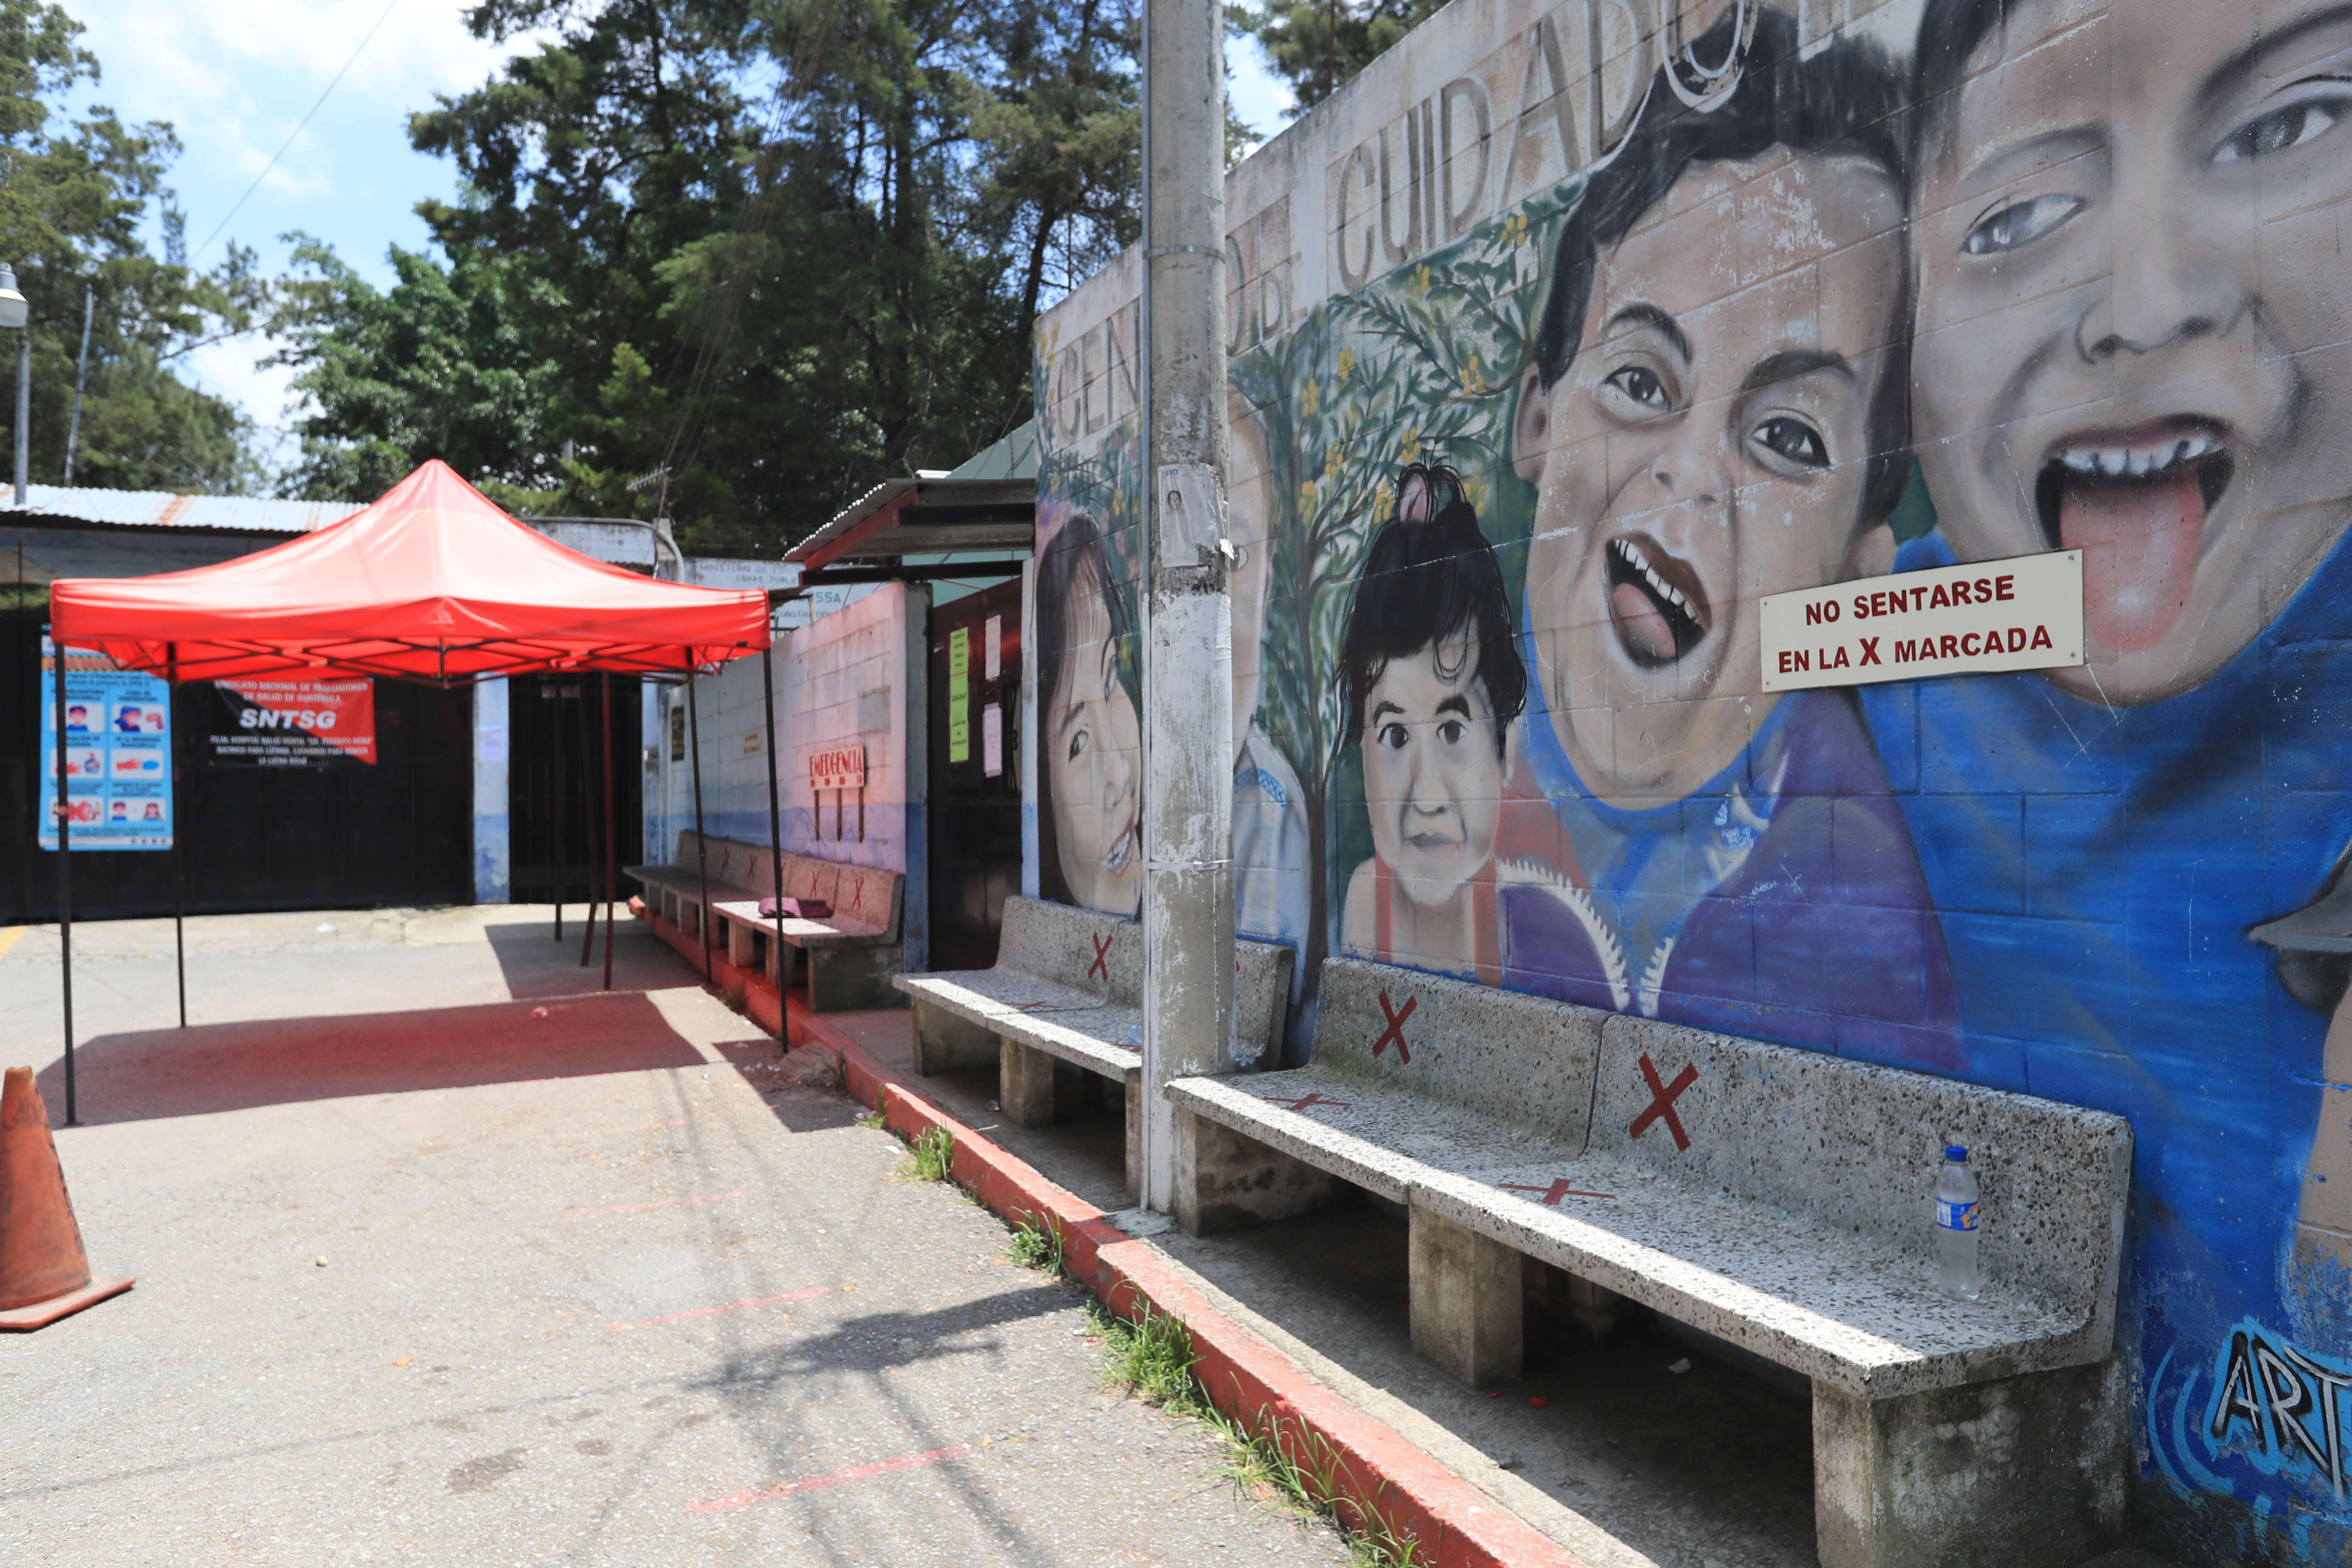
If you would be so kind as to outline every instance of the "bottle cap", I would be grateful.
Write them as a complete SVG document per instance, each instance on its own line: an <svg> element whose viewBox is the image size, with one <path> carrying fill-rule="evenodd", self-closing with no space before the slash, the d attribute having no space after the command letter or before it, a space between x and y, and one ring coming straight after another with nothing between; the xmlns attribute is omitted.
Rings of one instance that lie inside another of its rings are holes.
<svg viewBox="0 0 2352 1568"><path fill-rule="evenodd" d="M1944 1152L1946 1160L1956 1163L1967 1163L1969 1156L1969 1150L1964 1144L1947 1144Z"/></svg>

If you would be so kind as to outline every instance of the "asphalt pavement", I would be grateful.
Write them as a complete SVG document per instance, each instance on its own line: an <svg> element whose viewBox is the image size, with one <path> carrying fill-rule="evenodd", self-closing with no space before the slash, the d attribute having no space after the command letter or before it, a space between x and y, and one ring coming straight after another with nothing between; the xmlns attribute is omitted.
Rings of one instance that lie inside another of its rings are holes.
<svg viewBox="0 0 2352 1568"><path fill-rule="evenodd" d="M178 1029L168 921L77 930L79 1126L56 1136L95 1267L140 1276L136 1289L35 1334L0 1339L0 1563L54 1564L583 1563L1074 1564L1346 1562L1339 1539L1238 1496L1203 1430L1109 1389L1077 1294L1010 1261L1003 1225L950 1187L901 1175L905 1149L845 1098L793 1080L775 1043L683 977L674 954L624 921L611 996L550 935L546 910L492 910L204 919L189 923L191 1029ZM32 1065L61 1121L55 933L34 929L0 951L0 1062Z"/></svg>

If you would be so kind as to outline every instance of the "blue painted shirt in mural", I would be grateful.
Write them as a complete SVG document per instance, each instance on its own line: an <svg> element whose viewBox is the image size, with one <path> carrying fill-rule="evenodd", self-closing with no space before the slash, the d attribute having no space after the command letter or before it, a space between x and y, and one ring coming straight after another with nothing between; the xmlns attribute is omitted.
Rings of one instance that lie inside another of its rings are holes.
<svg viewBox="0 0 2352 1568"><path fill-rule="evenodd" d="M2248 928L2312 901L2352 830L2352 542L2342 542L2264 631L2199 687L2157 701L2116 709L2065 694L2039 674L1960 677L1865 688L1865 711L1898 786L1943 922L1958 983L1970 1079L2124 1114L2136 1128L2133 1242L2141 1312L2124 1312L2126 1329L2140 1328L2150 1441L2158 1464L2187 1489L2245 1489L2248 1480L2211 1481L2212 1361L2247 1314L2324 1353L2346 1352L2340 1269L2326 1289L2284 1289L2308 1146L2327 1020L2288 997ZM1935 536L1905 548L1899 571L1948 563L1950 553Z"/></svg>
<svg viewBox="0 0 2352 1568"><path fill-rule="evenodd" d="M1311 921L1312 851L1303 789L1291 764L1253 723L1235 766L1232 825L1236 930L1240 935L1288 945L1293 951L1291 1036L1305 1035L1287 1047L1285 1055L1303 1063L1311 1036L1311 1020L1299 1020L1295 1014L1307 968L1306 946Z"/></svg>
<svg viewBox="0 0 2352 1568"><path fill-rule="evenodd" d="M1506 983L1520 990L1906 1068L1949 1073L1959 1067L1953 988L1942 940L1910 837L1850 697L1808 690L1776 702L1736 762L1690 796L1650 808L1625 810L1598 800L1579 777L1544 712L1528 718L1522 744L1533 784L1557 816L1574 866L1508 862L1501 875Z"/></svg>

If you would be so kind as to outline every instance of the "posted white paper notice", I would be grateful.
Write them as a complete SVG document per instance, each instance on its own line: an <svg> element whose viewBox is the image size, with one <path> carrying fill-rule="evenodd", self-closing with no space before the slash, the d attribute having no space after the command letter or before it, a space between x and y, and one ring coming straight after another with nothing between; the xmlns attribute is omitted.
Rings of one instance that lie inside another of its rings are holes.
<svg viewBox="0 0 2352 1568"><path fill-rule="evenodd" d="M990 703L983 706L982 715L983 773L986 777L997 777L1003 773L1003 727L1001 704Z"/></svg>
<svg viewBox="0 0 2352 1568"><path fill-rule="evenodd" d="M1931 569L1764 597L1759 602L1764 691L1863 684L1933 676L2069 667L2084 664L2083 564L2081 551L2063 551L1980 563Z"/></svg>

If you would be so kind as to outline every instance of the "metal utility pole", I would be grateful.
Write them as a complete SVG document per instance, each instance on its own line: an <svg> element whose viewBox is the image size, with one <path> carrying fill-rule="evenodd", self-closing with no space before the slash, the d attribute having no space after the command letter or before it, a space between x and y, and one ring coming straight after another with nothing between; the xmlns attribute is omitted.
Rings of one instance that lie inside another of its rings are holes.
<svg viewBox="0 0 2352 1568"><path fill-rule="evenodd" d="M94 286L86 285L85 302L85 319L78 358L75 388L70 415L62 482L67 489L72 487L78 439L79 416L83 403L89 344L94 316Z"/></svg>
<svg viewBox="0 0 2352 1568"><path fill-rule="evenodd" d="M19 344L14 452L14 505L20 510L26 506L29 467L28 444L30 366L28 306L25 297L18 291L13 268L0 263L0 328L16 329Z"/></svg>
<svg viewBox="0 0 2352 1568"><path fill-rule="evenodd" d="M1226 465L1223 177L1224 105L1222 11L1216 0L1148 0L1144 27L1144 296L1148 505L1145 613L1143 762L1144 793L1143 1205L1165 1214L1175 1206L1176 1121L1161 1089L1171 1079L1217 1069L1231 1058L1234 1004L1234 915L1231 872L1232 653L1225 510Z"/></svg>

